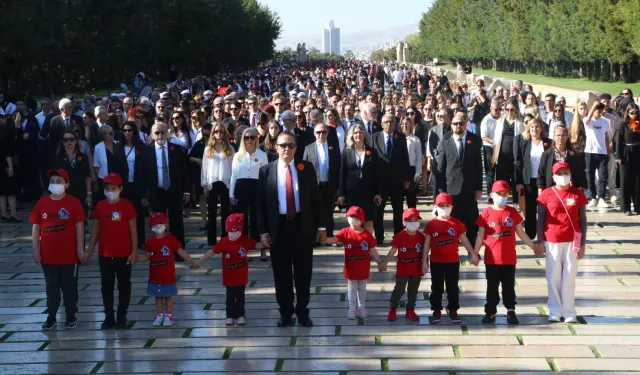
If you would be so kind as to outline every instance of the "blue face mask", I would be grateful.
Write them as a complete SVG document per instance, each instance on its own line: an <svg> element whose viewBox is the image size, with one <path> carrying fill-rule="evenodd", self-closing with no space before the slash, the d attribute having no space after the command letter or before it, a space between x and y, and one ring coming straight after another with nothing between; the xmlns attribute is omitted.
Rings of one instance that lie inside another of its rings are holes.
<svg viewBox="0 0 640 375"><path fill-rule="evenodd" d="M494 204L500 206L504 206L506 205L508 201L508 197L504 197L497 195L495 195L493 196Z"/></svg>

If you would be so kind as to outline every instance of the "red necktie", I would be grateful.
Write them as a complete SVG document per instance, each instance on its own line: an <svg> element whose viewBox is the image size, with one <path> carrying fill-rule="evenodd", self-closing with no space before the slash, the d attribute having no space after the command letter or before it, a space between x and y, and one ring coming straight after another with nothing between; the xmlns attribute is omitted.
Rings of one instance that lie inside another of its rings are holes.
<svg viewBox="0 0 640 375"><path fill-rule="evenodd" d="M295 202L293 182L292 173L290 169L290 164L285 164L286 170L286 204L287 216L292 219L296 214L296 207Z"/></svg>

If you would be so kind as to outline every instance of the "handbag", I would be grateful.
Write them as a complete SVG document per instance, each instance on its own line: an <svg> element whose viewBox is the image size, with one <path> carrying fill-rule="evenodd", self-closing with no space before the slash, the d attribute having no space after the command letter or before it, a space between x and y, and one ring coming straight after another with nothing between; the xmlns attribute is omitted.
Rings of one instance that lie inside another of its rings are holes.
<svg viewBox="0 0 640 375"><path fill-rule="evenodd" d="M563 201L560 197L555 187L551 187L561 203L564 209L567 214L568 218L573 230L573 240L571 244L570 248L572 252L579 252L582 240L582 235L580 231L576 229L571 219L567 208Z"/></svg>

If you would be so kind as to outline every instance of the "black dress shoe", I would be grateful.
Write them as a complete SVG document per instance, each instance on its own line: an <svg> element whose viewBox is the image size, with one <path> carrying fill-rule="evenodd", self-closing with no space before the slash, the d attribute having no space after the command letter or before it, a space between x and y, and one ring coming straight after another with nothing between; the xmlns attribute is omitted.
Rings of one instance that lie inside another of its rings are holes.
<svg viewBox="0 0 640 375"><path fill-rule="evenodd" d="M277 326L280 327L286 327L292 325L292 321L291 318L287 318L281 317L282 318L278 319Z"/></svg>
<svg viewBox="0 0 640 375"><path fill-rule="evenodd" d="M305 327L313 327L313 323L311 319L307 318L306 320L300 320L298 321L298 325Z"/></svg>

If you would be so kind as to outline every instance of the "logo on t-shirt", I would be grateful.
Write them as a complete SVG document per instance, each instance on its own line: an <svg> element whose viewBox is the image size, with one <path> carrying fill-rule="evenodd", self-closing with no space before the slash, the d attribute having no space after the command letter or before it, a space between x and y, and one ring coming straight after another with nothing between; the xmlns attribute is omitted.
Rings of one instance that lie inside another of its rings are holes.
<svg viewBox="0 0 640 375"><path fill-rule="evenodd" d="M451 227L450 227L447 232L450 235L455 237L456 235L455 230Z"/></svg>
<svg viewBox="0 0 640 375"><path fill-rule="evenodd" d="M574 206L576 203L575 198L569 197L567 197L566 201L566 205L569 206Z"/></svg>
<svg viewBox="0 0 640 375"><path fill-rule="evenodd" d="M162 255L165 256L169 256L170 254L170 250L167 246L163 246L161 250Z"/></svg>
<svg viewBox="0 0 640 375"><path fill-rule="evenodd" d="M416 252L420 253L422 250L422 244L418 243L419 244L416 244L415 248Z"/></svg>
<svg viewBox="0 0 640 375"><path fill-rule="evenodd" d="M510 217L506 217L505 221L505 225L509 227L513 226L513 221Z"/></svg>
<svg viewBox="0 0 640 375"><path fill-rule="evenodd" d="M368 243L364 240L363 240L360 245L362 249L362 250L366 251L370 250L369 249Z"/></svg>
<svg viewBox="0 0 640 375"><path fill-rule="evenodd" d="M238 252L241 257L245 257L247 254L246 250L245 249L241 247Z"/></svg>
<svg viewBox="0 0 640 375"><path fill-rule="evenodd" d="M116 211L112 212L112 221L119 221L121 220L121 216L120 212L114 212Z"/></svg>
<svg viewBox="0 0 640 375"><path fill-rule="evenodd" d="M398 250L403 253L407 251L406 247L403 247Z"/></svg>
<svg viewBox="0 0 640 375"><path fill-rule="evenodd" d="M61 208L58 212L60 219L67 220L69 217L69 213L65 208Z"/></svg>
<svg viewBox="0 0 640 375"><path fill-rule="evenodd" d="M44 213L43 212L42 219L47 219L47 215L48 214Z"/></svg>
<svg viewBox="0 0 640 375"><path fill-rule="evenodd" d="M230 254L226 253L228 254L225 254L225 258L227 258L227 259L231 257Z"/></svg>

